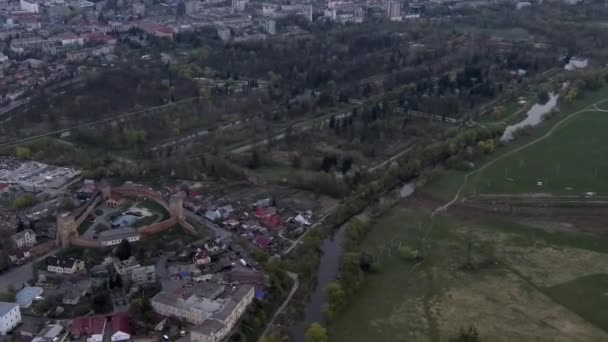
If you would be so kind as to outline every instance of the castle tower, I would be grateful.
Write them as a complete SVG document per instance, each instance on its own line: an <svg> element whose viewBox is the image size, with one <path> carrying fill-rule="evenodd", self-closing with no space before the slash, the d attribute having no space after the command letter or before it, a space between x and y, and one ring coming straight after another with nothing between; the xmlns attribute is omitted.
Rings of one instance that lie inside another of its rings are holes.
<svg viewBox="0 0 608 342"><path fill-rule="evenodd" d="M179 192L171 197L169 201L170 214L175 217L179 220L181 221L185 219L185 217L183 207L183 200L185 197L185 193L183 192Z"/></svg>
<svg viewBox="0 0 608 342"><path fill-rule="evenodd" d="M103 180L99 182L98 189L101 191L102 197L104 201L108 200L111 196L111 186L109 182L105 180Z"/></svg>
<svg viewBox="0 0 608 342"><path fill-rule="evenodd" d="M75 221L74 216L67 212L57 216L57 232L56 234L57 244L64 248L70 246L70 238L73 236L78 236L77 226Z"/></svg>

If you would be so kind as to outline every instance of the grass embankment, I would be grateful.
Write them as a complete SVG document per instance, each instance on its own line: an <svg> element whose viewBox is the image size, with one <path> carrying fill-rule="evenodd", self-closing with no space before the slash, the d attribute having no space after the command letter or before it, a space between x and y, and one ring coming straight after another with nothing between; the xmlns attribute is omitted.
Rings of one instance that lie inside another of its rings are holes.
<svg viewBox="0 0 608 342"><path fill-rule="evenodd" d="M608 242L584 235L560 232L551 232L492 218L483 218L464 221L450 217L437 217L431 221L427 212L419 208L409 209L397 207L374 225L364 243L364 249L380 261L380 273L368 275L358 295L330 327L331 341L433 341L446 340L456 335L460 329L473 325L479 330L482 340L497 341L584 341L608 339L604 291L608 276ZM421 238L424 238L424 261L419 264L404 261L398 252L398 246L402 243L420 249ZM464 271L461 266L466 263L469 240L472 246L471 261L474 270Z"/></svg>

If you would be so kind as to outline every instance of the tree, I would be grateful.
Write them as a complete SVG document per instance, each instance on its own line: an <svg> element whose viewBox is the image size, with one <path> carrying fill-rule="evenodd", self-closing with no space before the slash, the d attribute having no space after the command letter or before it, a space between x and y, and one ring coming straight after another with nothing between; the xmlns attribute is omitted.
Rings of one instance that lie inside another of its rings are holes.
<svg viewBox="0 0 608 342"><path fill-rule="evenodd" d="M23 195L22 195L14 200L12 204L13 209L21 210L27 208L36 204L36 197L33 195L28 193Z"/></svg>
<svg viewBox="0 0 608 342"><path fill-rule="evenodd" d="M538 100L540 104L546 104L549 100L549 94L548 90L544 89L538 93Z"/></svg>
<svg viewBox="0 0 608 342"><path fill-rule="evenodd" d="M121 289L123 286L123 282L121 276L117 274L114 281L114 284L116 288Z"/></svg>
<svg viewBox="0 0 608 342"><path fill-rule="evenodd" d="M92 304L91 307L95 313L103 313L111 311L113 309L113 305L112 300L110 295L107 291L103 291L103 292L96 294L93 298Z"/></svg>
<svg viewBox="0 0 608 342"><path fill-rule="evenodd" d="M36 262L32 262L34 263L31 263L32 269L33 280L36 282L38 281L39 273L39 271L38 266Z"/></svg>
<svg viewBox="0 0 608 342"><path fill-rule="evenodd" d="M136 298L130 303L129 311L133 317L137 319L137 321L144 323L145 325L149 325L153 324L155 316L154 312L149 300L142 298Z"/></svg>
<svg viewBox="0 0 608 342"><path fill-rule="evenodd" d="M31 157L31 151L28 147L22 146L17 146L15 149L15 154L17 159L23 160L28 159Z"/></svg>
<svg viewBox="0 0 608 342"><path fill-rule="evenodd" d="M478 331L474 326L470 326L467 330L461 328L461 329L457 337L455 338L450 339L450 342L479 342L480 340Z"/></svg>
<svg viewBox="0 0 608 342"><path fill-rule="evenodd" d="M328 340L327 332L325 328L318 323L315 322L310 325L306 332L306 341L309 342L327 342Z"/></svg>
<svg viewBox="0 0 608 342"><path fill-rule="evenodd" d="M407 261L414 261L420 259L420 252L408 246L404 245L403 246L399 248L399 253L402 259L406 260Z"/></svg>
<svg viewBox="0 0 608 342"><path fill-rule="evenodd" d="M130 242L125 239L121 241L121 242L116 249L115 254L120 260L124 260L128 259L132 255Z"/></svg>
<svg viewBox="0 0 608 342"><path fill-rule="evenodd" d="M338 313L343 310L347 303L346 298L346 294L343 289L342 285L338 281L333 281L326 287L325 291L327 295L328 299L328 303L324 309L325 318L329 321L333 320Z"/></svg>

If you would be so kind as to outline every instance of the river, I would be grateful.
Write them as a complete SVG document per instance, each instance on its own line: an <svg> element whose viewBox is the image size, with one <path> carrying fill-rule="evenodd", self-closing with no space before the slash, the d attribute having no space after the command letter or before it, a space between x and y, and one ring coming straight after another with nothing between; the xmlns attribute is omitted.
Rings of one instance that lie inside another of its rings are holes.
<svg viewBox="0 0 608 342"><path fill-rule="evenodd" d="M513 134L518 130L524 127L529 126L535 126L542 122L545 115L552 111L557 105L557 101L560 96L555 94L550 94L549 99L545 104L535 104L530 108L526 114L526 118L518 123L507 127L504 132L500 140L505 142L509 141L513 139Z"/></svg>
<svg viewBox="0 0 608 342"><path fill-rule="evenodd" d="M324 240L321 247L322 253L319 268L317 274L317 285L306 306L304 319L292 327L290 333L290 341L297 342L305 342L305 334L310 324L317 322L322 323L323 319L323 307L326 301L325 289L329 283L333 281L338 276L340 261L342 253L346 224L338 229L333 236Z"/></svg>
<svg viewBox="0 0 608 342"><path fill-rule="evenodd" d="M342 254L344 237L347 224L344 224L336 231L334 235L324 240L321 246L322 253L319 268L317 274L317 285L306 306L304 319L290 329L290 341L297 342L305 342L305 335L306 331L311 324L315 322L322 323L323 319L323 308L326 303L326 299L325 288L338 276L340 265L340 261ZM413 194L415 189L415 185L410 183L404 185L398 190L399 198L403 199Z"/></svg>

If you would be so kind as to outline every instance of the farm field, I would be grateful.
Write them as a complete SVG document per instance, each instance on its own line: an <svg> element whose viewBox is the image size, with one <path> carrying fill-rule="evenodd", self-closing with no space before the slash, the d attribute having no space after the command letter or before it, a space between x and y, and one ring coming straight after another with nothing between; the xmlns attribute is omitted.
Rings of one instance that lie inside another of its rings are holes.
<svg viewBox="0 0 608 342"><path fill-rule="evenodd" d="M608 340L604 289L608 279L608 243L589 235L543 230L493 217L463 218L451 216L437 216L431 221L428 210L417 203L414 197L414 204L400 204L389 213L378 220L365 241L363 249L380 260L380 272L367 276L364 286L343 314L329 326L331 341L445 341L456 336L460 329L474 325L478 330L482 341L597 341ZM424 261L418 265L402 260L397 251L400 243L419 249L422 236L424 240ZM462 270L467 258L467 247L470 241L472 248L470 261L474 266L472 270Z"/></svg>

